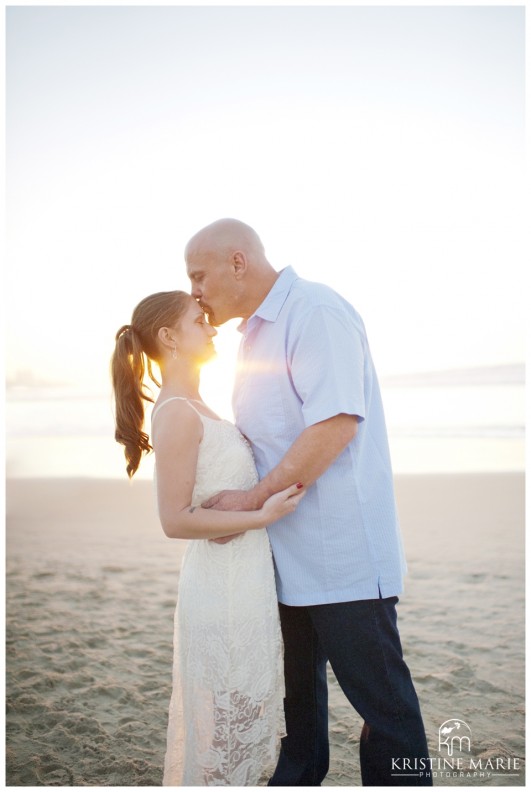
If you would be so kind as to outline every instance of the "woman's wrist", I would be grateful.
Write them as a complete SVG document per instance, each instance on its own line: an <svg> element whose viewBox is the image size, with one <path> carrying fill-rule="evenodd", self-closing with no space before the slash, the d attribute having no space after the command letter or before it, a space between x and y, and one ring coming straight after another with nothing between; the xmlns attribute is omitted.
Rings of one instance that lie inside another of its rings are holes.
<svg viewBox="0 0 531 792"><path fill-rule="evenodd" d="M255 509L250 512L251 518L253 522L253 529L261 529L265 528L268 523L265 514L263 507L259 509Z"/></svg>

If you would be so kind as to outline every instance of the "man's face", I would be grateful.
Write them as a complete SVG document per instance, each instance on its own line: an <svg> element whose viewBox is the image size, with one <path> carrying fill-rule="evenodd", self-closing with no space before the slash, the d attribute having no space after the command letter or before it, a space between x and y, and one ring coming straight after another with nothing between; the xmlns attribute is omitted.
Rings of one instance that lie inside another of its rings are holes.
<svg viewBox="0 0 531 792"><path fill-rule="evenodd" d="M235 317L240 315L237 310L236 301L238 289L234 276L234 270L226 259L211 252L192 252L187 257L187 273L191 283L191 294L208 316L210 325L218 326Z"/></svg>

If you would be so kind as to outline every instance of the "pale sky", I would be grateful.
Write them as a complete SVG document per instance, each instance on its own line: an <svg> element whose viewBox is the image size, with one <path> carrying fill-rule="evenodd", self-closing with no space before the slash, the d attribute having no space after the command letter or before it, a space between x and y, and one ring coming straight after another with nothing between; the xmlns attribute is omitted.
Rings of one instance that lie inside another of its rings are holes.
<svg viewBox="0 0 531 792"><path fill-rule="evenodd" d="M276 270L291 264L301 276L328 283L347 297L363 315L377 367L382 374L524 361L525 314L523 189L524 171L524 7L420 7L298 6L16 7L7 8L7 375L30 369L36 377L106 388L114 334L141 298L154 291L188 287L182 253L189 236L218 217L234 216L255 227ZM220 349L232 350L239 336L232 328L221 334Z"/></svg>

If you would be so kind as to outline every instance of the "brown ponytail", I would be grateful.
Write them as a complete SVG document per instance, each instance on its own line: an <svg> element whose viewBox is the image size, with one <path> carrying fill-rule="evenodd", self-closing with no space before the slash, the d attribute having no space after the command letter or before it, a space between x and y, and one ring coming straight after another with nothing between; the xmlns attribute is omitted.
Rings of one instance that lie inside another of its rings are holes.
<svg viewBox="0 0 531 792"><path fill-rule="evenodd" d="M138 469L142 456L152 450L148 435L143 429L145 413L144 402L154 401L144 381L146 373L156 385L160 386L152 371L152 362L158 362L160 357L158 338L158 332L161 327L175 327L187 308L191 298L189 294L181 291L172 291L153 294L141 301L133 312L131 324L122 326L116 334L116 343L111 362L111 375L115 401L115 440L124 446L127 473L130 479Z"/></svg>

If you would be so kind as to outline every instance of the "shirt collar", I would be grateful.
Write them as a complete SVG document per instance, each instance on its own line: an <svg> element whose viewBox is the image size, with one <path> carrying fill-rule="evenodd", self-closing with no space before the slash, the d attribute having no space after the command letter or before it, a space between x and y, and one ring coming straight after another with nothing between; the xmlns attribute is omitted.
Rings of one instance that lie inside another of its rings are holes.
<svg viewBox="0 0 531 792"><path fill-rule="evenodd" d="M294 282L299 277L290 265L289 266L281 270L273 286L261 304L247 321L243 321L237 329L243 332L255 323L255 319L258 318L275 323Z"/></svg>

